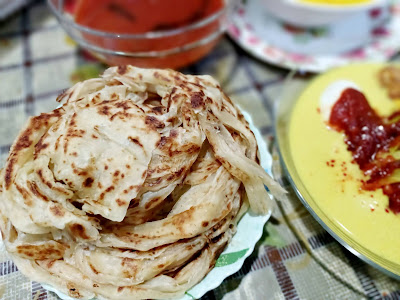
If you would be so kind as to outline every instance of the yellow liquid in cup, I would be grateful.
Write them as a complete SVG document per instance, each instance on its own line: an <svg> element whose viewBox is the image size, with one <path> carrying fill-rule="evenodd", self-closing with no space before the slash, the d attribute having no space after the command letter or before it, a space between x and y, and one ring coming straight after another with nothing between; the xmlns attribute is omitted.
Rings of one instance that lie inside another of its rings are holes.
<svg viewBox="0 0 400 300"><path fill-rule="evenodd" d="M309 3L319 4L328 5L349 5L362 4L371 2L371 0L300 0L300 2Z"/></svg>

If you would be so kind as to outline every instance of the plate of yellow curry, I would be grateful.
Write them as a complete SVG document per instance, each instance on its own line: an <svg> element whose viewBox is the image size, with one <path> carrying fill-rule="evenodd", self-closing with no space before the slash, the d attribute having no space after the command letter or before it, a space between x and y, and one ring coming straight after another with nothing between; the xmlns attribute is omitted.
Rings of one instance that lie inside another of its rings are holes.
<svg viewBox="0 0 400 300"><path fill-rule="evenodd" d="M400 75L400 69L382 64L356 64L332 70L313 79L310 83L294 82L292 90L280 99L277 112L276 134L283 164L294 189L305 206L323 227L346 248L362 259L393 277L400 278L400 107Z"/></svg>

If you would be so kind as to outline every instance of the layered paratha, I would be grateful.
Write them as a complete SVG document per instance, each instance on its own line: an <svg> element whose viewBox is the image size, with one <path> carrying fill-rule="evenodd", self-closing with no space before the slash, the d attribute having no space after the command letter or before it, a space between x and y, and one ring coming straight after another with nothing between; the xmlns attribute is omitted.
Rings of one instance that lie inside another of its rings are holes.
<svg viewBox="0 0 400 300"><path fill-rule="evenodd" d="M60 108L31 118L14 142L5 166L0 175L0 226L6 248L21 271L34 280L51 285L69 296L80 299L133 299L170 298L179 296L202 279L214 265L216 259L234 234L237 222L249 206L254 213L266 214L272 206L264 185L278 198L284 194L282 188L268 176L258 163L256 140L242 114L222 91L217 82L209 76L189 76L170 70L141 69L128 66L108 68L100 78L88 80L77 84L59 96Z"/></svg>

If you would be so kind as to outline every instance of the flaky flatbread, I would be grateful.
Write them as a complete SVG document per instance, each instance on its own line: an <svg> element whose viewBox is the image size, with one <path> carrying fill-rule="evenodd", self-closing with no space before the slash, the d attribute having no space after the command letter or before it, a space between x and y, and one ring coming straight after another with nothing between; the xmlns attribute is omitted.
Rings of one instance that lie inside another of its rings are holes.
<svg viewBox="0 0 400 300"><path fill-rule="evenodd" d="M284 194L282 188L265 173L258 163L256 141L246 121L215 80L208 76L189 76L170 70L141 69L129 66L108 68L100 78L88 80L77 84L59 96L61 108L31 118L12 146L6 165L0 174L0 226L6 247L20 270L34 280L51 285L72 297L82 299L141 299L178 297L202 279L214 265L216 259L235 233L236 224L249 205L255 214L266 214L271 208L271 201L264 185L278 198Z"/></svg>

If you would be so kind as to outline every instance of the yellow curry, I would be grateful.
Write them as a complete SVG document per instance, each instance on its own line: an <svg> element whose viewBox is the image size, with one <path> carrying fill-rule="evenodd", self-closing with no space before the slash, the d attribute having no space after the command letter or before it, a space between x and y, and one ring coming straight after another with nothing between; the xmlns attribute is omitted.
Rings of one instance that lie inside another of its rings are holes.
<svg viewBox="0 0 400 300"><path fill-rule="evenodd" d="M400 215L388 210L388 199L381 190L367 191L361 188L363 180L367 180L357 164L352 163L352 155L347 149L343 134L327 127L327 123L322 119L319 105L321 95L329 85L338 80L348 80L353 82L362 90L371 106L380 116L387 116L396 111L400 110L400 101L393 101L388 98L385 89L380 86L377 75L384 65L370 64L360 64L345 67L331 71L315 79L307 89L302 93L293 110L289 127L289 145L294 167L311 198L307 200L315 210L320 211L319 217L326 223L332 222L339 229L335 232L342 238L347 235L357 244L372 252L376 256L384 258L395 264L400 264Z"/></svg>

